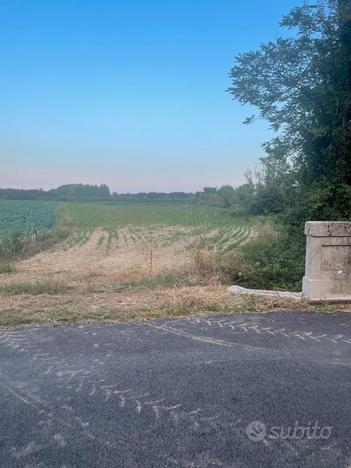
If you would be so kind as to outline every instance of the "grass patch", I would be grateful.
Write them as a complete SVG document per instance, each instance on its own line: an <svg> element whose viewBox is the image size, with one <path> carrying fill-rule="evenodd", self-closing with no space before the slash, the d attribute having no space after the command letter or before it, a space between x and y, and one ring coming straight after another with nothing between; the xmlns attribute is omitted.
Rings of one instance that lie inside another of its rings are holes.
<svg viewBox="0 0 351 468"><path fill-rule="evenodd" d="M53 227L55 228L43 230L39 232L36 238L36 242L32 245L25 249L24 254L33 255L42 251L47 250L51 248L58 243L63 241L68 238L70 232L68 228L60 227Z"/></svg>
<svg viewBox="0 0 351 468"><path fill-rule="evenodd" d="M93 284L87 285L87 292L91 293L106 292L118 292L133 289L137 289L144 290L162 288L173 288L196 285L199 279L189 274L178 275L173 273L163 274L137 277L119 281L108 284L104 284L96 286Z"/></svg>
<svg viewBox="0 0 351 468"><path fill-rule="evenodd" d="M268 228L265 233L264 225L255 231L260 235L238 248L228 252L224 252L218 256L217 262L222 273L227 276L230 282L241 285L248 288L296 291L301 291L304 268L305 239L302 231L294 228L286 229L281 226L277 225L277 230L269 232Z"/></svg>
<svg viewBox="0 0 351 468"><path fill-rule="evenodd" d="M16 271L13 265L8 263L0 263L0 274L10 274L15 272Z"/></svg>
<svg viewBox="0 0 351 468"><path fill-rule="evenodd" d="M67 286L60 282L49 280L43 280L45 281L27 282L20 282L4 284L0 284L0 294L5 295L18 295L25 294L30 295L53 294L53 295L60 294L67 292L68 288Z"/></svg>
<svg viewBox="0 0 351 468"><path fill-rule="evenodd" d="M165 274L155 275L145 277L137 278L133 280L127 281L122 282L117 285L117 290L119 286L125 288L137 287L138 288L166 288L179 286L183 286L189 283L189 279L185 276L177 275L170 273Z"/></svg>
<svg viewBox="0 0 351 468"><path fill-rule="evenodd" d="M107 231L112 231L118 228L133 225L145 226L160 225L201 226L203 225L216 226L229 226L242 223L230 216L230 213L224 209L187 205L171 204L167 205L155 203L150 204L134 203L119 205L96 203L67 203L61 208L60 218L64 217L79 228L95 229L99 227Z"/></svg>
<svg viewBox="0 0 351 468"><path fill-rule="evenodd" d="M320 304L310 305L310 307L314 312L329 313L334 313L339 311L341 307L335 304L331 304L326 301L321 301L321 303Z"/></svg>
<svg viewBox="0 0 351 468"><path fill-rule="evenodd" d="M75 291L65 295L49 296L47 288L40 287L35 289L35 293L47 293L41 296L28 296L23 293L34 292L32 283L29 288L22 285L12 288L11 293L22 294L12 298L3 297L0 309L0 326L50 322L65 323L84 321L115 321L124 322L149 319L196 315L224 314L228 315L266 312L274 310L307 310L323 312L349 311L351 306L311 306L303 302L293 301L276 297L270 298L251 296L243 296L230 294L224 286L190 286L148 289L132 288L98 293L91 291ZM55 291L61 293L65 291L60 288L50 288L51 292Z"/></svg>

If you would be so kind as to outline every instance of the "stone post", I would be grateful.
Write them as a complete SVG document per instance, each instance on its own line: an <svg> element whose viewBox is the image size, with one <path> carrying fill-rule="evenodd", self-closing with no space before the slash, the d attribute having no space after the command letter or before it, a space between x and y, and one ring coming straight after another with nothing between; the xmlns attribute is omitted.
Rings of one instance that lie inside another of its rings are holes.
<svg viewBox="0 0 351 468"><path fill-rule="evenodd" d="M303 279L303 296L310 302L319 302L324 300L328 302L351 302L351 222L307 222L305 225L305 233L307 237L306 256L306 264L305 275Z"/></svg>

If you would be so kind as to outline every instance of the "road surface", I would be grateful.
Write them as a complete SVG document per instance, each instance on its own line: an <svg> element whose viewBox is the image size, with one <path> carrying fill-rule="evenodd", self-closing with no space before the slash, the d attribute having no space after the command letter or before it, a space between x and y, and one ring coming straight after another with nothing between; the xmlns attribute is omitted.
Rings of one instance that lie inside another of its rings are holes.
<svg viewBox="0 0 351 468"><path fill-rule="evenodd" d="M181 319L127 323L87 324L56 326L43 325L0 330L0 467L7 467L248 467L351 467L351 314L319 314L293 311L258 314L204 316Z"/></svg>

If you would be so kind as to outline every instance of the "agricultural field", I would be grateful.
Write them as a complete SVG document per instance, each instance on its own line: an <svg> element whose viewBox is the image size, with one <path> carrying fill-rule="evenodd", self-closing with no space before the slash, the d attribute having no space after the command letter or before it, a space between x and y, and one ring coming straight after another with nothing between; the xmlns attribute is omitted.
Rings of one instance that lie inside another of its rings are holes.
<svg viewBox="0 0 351 468"><path fill-rule="evenodd" d="M45 253L41 262L53 263L66 271L69 261L69 271L76 274L91 275L103 280L111 274L115 280L128 280L153 275L173 273L179 276L189 272L199 250L212 256L218 253L230 251L247 241L252 234L252 223L247 220L235 220L224 210L191 206L144 204L116 205L67 203L58 217L58 223L61 217L72 226L71 235L51 254ZM51 256L56 257L53 262Z"/></svg>
<svg viewBox="0 0 351 468"><path fill-rule="evenodd" d="M18 250L21 244L26 242L36 234L40 230L51 227L54 223L55 215L55 210L58 204L54 202L35 201L0 200L0 256L15 253L17 248Z"/></svg>
<svg viewBox="0 0 351 468"><path fill-rule="evenodd" d="M198 303L207 310L219 307L223 300L231 303L232 299L226 292L226 283L218 268L217 259L231 253L256 235L257 224L255 219L232 218L226 210L176 204L138 203L124 204L100 203L67 203L59 205L15 202L12 206L23 216L25 229L36 229L49 226L55 218L54 227L47 232L63 230L67 233L59 242L11 260L11 265L0 268L0 310L4 311L4 317L0 314L0 323L21 323L36 320L70 320L77 316L85 318L118 317L114 311L121 310L129 317L146 313L157 314L160 309L165 309L177 314L189 308L193 309Z"/></svg>
<svg viewBox="0 0 351 468"><path fill-rule="evenodd" d="M54 211L57 206L57 202L36 201L0 200L0 236L11 234L18 234L31 231L31 232L52 226L54 219Z"/></svg>
<svg viewBox="0 0 351 468"><path fill-rule="evenodd" d="M64 241L27 259L17 262L24 276L51 276L57 279L72 278L76 283L88 278L94 278L95 283L105 284L110 281L133 280L152 275L161 275L170 273L178 275L188 274L201 255L209 259L220 253L228 252L248 241L253 231L251 221L232 218L226 210L183 205L145 204L140 203L122 204L67 203L62 205L23 202L3 203L3 217L8 220L12 219L12 232L28 232L50 226L55 218L55 226L69 229L69 234ZM9 226L7 232L11 232Z"/></svg>
<svg viewBox="0 0 351 468"><path fill-rule="evenodd" d="M67 212L77 226L92 229L99 227L106 229L115 229L129 225L138 225L142 226L161 225L201 226L206 225L219 227L233 225L235 222L227 210L215 208L187 205L156 203L127 203L120 204L102 203L98 204L88 203L71 203L65 205Z"/></svg>

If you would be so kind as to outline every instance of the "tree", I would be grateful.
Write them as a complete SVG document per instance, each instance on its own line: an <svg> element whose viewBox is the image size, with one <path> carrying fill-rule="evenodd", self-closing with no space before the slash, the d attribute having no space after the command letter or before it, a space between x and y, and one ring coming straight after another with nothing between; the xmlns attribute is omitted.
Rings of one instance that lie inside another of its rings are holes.
<svg viewBox="0 0 351 468"><path fill-rule="evenodd" d="M327 0L316 4L306 3L302 6L293 8L282 20L281 26L296 33L264 45L257 51L240 54L231 72L232 84L228 91L242 103L256 106L259 110L259 117L266 119L278 135L272 140L264 144L267 155L262 162L267 169L265 183L281 185L287 192L287 206L294 207L290 212L290 223L300 223L307 219L349 219L351 211L351 0ZM315 193L323 201L315 211ZM253 117L246 121L254 121Z"/></svg>
<svg viewBox="0 0 351 468"><path fill-rule="evenodd" d="M222 200L224 205L224 207L228 208L229 207L234 203L235 199L235 192L232 186L228 185L221 186L217 193Z"/></svg>

